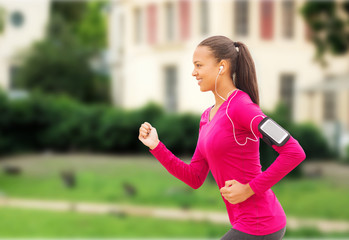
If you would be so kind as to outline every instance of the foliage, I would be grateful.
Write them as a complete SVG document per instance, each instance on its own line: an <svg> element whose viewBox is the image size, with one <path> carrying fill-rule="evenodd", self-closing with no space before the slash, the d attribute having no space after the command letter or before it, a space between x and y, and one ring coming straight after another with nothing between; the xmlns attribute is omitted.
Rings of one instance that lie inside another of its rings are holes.
<svg viewBox="0 0 349 240"><path fill-rule="evenodd" d="M103 1L59 1L54 1L52 4L53 15L59 15L69 26L69 31L75 34L80 44L91 47L95 49L100 49L106 47L107 27L106 17L103 12L105 7L107 6L108 2L103 0Z"/></svg>
<svg viewBox="0 0 349 240"><path fill-rule="evenodd" d="M63 17L68 22L73 26L77 25L79 21L80 21L86 10L88 1L68 1L70 2L62 1L53 1L51 4L52 12L53 14L57 14Z"/></svg>
<svg viewBox="0 0 349 240"><path fill-rule="evenodd" d="M89 1L86 7L86 10L83 14L81 20L77 26L77 34L79 41L82 45L89 46L95 49L101 49L106 47L107 41L107 21L106 17L103 13L104 9L107 5L106 1Z"/></svg>
<svg viewBox="0 0 349 240"><path fill-rule="evenodd" d="M157 103L151 102L139 109L127 110L113 107L103 104L94 104L86 105L72 99L67 95L53 96L48 96L38 91L32 93L28 99L9 100L4 94L0 95L0 108L2 115L0 122L0 131L2 136L0 142L0 151L4 154L26 151L39 151L49 149L55 151L83 151L106 152L148 152L138 139L140 125L145 122L150 122L157 130L160 140L175 154L191 156L195 149L197 141L200 116L192 113L184 113L180 114L166 113ZM285 106L281 104L271 113L265 113L290 132L293 137L298 140L305 151L308 158L331 158L331 153L324 138L319 130L314 125L306 123L300 124L294 124L288 120ZM275 160L278 154L275 150L260 140L260 150L261 162L264 171ZM297 169L290 175L297 175Z"/></svg>
<svg viewBox="0 0 349 240"><path fill-rule="evenodd" d="M96 101L97 96L93 92L93 75L86 61L86 56L88 53L82 51L73 46L61 45L57 45L49 41L46 41L35 45L31 54L24 58L24 63L15 80L18 88L23 88L31 90L41 90L46 93L55 94L60 94L64 93L84 102L89 102ZM65 54L61 54L63 50Z"/></svg>
<svg viewBox="0 0 349 240"><path fill-rule="evenodd" d="M326 159L334 157L334 153L330 148L324 136L318 127L316 127L312 122L306 122L292 127L291 131L293 132L293 136L297 139L302 146L306 152L308 159Z"/></svg>
<svg viewBox="0 0 349 240"><path fill-rule="evenodd" d="M161 140L173 153L178 154L184 155L193 154L195 149L198 136L199 125L200 117L196 115L190 113L178 114L173 114L169 113L165 115L160 119L155 122L159 136L161 136Z"/></svg>
<svg viewBox="0 0 349 240"><path fill-rule="evenodd" d="M53 2L53 12L47 28L47 33L45 39L34 44L29 50L21 52L17 55L18 62L22 62L19 70L14 77L15 88L23 88L31 91L36 90L40 90L48 94L66 94L82 102L89 103L98 102L109 103L111 100L109 84L109 77L107 72L101 73L92 68L92 61L98 57L105 46L106 32L105 18L101 12L101 2Z"/></svg>
<svg viewBox="0 0 349 240"><path fill-rule="evenodd" d="M33 91L29 98L24 99L8 100L5 94L0 94L0 109L2 113L0 120L0 153L5 154L27 151L39 151L43 150L64 151L128 152L141 151L146 151L145 147L140 145L138 138L138 133L141 123L153 119L162 117L163 111L160 107L152 103L150 103L143 108L138 110L123 110L118 108L114 108L104 104L95 104L85 105L65 95L46 95L39 91Z"/></svg>
<svg viewBox="0 0 349 240"><path fill-rule="evenodd" d="M340 160L345 163L349 163L349 143L344 149L345 153L344 151L344 157Z"/></svg>
<svg viewBox="0 0 349 240"><path fill-rule="evenodd" d="M335 55L339 55L347 53L349 48L349 2L347 1L338 2L334 1L307 1L303 6L300 11L301 14L311 30L311 41L316 45L316 54L315 59L319 61L325 67L327 63L324 58L325 53L328 52Z"/></svg>

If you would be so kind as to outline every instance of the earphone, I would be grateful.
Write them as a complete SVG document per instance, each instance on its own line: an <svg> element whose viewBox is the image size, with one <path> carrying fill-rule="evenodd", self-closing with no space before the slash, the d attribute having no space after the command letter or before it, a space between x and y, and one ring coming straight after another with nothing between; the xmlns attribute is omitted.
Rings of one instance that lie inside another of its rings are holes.
<svg viewBox="0 0 349 240"><path fill-rule="evenodd" d="M226 99L219 95L217 91L216 90L216 86L218 77L220 73L223 69L223 68L222 64L219 68L220 69L216 77L215 84L215 91L218 96L223 100L226 101Z"/></svg>

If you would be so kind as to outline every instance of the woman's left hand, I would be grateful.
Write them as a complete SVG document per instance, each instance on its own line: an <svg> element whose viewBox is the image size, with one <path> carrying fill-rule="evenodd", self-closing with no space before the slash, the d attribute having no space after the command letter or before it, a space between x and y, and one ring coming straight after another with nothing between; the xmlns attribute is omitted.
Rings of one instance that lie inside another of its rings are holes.
<svg viewBox="0 0 349 240"><path fill-rule="evenodd" d="M244 201L253 195L254 193L249 184L242 184L239 182L235 180L229 180L225 182L225 186L220 189L220 191L223 197L229 202L233 204L237 204Z"/></svg>

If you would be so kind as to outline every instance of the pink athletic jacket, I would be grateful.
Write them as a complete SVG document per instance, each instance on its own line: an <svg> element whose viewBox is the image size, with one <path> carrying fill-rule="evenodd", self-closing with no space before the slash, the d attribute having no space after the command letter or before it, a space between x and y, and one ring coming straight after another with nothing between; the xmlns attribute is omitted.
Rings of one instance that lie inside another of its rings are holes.
<svg viewBox="0 0 349 240"><path fill-rule="evenodd" d="M271 188L275 184L279 181L307 157L298 141L291 136L284 146L280 147L273 145L274 150L280 154L265 172L261 171L259 148L259 140L262 136L258 129L258 125L265 115L257 104L253 103L248 94L241 90L235 90L219 108L211 121L209 119L210 107L204 111L201 117L197 145L190 164L183 162L169 151L161 141L153 150L148 149L171 174L196 190L203 184L210 169L219 189L225 186L225 181L234 179L243 184L249 183L255 194L243 202L236 204L231 204L222 196L233 228L249 234L258 235L266 235L277 231L286 226L286 216L283 209Z"/></svg>

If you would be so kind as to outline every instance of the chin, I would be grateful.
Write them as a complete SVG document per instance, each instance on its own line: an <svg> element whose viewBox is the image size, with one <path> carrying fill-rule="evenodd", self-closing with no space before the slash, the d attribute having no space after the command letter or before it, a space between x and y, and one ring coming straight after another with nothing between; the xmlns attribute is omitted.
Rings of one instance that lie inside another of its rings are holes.
<svg viewBox="0 0 349 240"><path fill-rule="evenodd" d="M203 92L207 92L212 90L207 88L208 87L200 86L200 91Z"/></svg>

